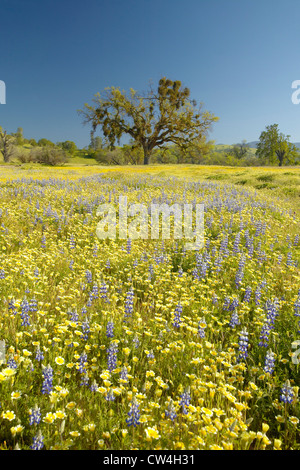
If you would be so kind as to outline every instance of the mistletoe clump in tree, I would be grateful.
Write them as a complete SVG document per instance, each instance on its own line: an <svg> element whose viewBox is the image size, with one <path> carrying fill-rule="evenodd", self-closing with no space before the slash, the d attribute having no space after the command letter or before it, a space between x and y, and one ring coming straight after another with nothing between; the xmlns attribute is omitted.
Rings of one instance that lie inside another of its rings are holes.
<svg viewBox="0 0 300 470"><path fill-rule="evenodd" d="M144 164L149 164L150 157L154 148L164 148L169 144L175 144L182 150L186 150L196 141L206 136L212 124L219 119L209 112L203 110L202 102L198 107L196 101L190 99L190 90L182 85L180 81L173 81L164 77L160 80L156 91L150 86L148 91L144 96L131 89L129 94L114 87L105 88L103 95L97 93L94 98L94 105L85 104L84 109L78 112L84 116L84 123L92 123L92 135L99 125L102 129L102 133L111 150L124 134L130 136L136 147L143 149Z"/></svg>

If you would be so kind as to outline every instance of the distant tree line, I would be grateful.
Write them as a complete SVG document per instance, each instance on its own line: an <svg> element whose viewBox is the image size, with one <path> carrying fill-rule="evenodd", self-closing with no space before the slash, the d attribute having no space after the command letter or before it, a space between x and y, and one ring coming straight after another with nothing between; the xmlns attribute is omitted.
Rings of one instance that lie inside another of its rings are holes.
<svg viewBox="0 0 300 470"><path fill-rule="evenodd" d="M0 127L0 150L5 163L17 160L22 163L38 163L48 165L60 165L75 157L95 160L101 165L183 164L246 166L275 165L292 165L300 163L299 150L290 141L290 136L280 132L278 124L269 125L261 134L256 149L251 149L245 140L239 143L220 149L214 141L208 140L208 133L212 125L218 118L204 109L202 103L198 107L195 100L190 99L190 90L182 85L180 81L173 81L164 77L159 82L156 90L151 86L147 93L139 94L131 88L129 95L118 88L111 87L106 89L103 95L97 94L94 99L94 105L85 104L84 110L78 111L84 118L86 123L92 123L90 144L85 149L78 149L75 143L69 140L54 143L48 139L26 139L23 135L23 130L20 126L15 133L9 134ZM120 140L124 134L129 140L126 144L120 145ZM102 137L95 135L97 127L101 129Z"/></svg>
<svg viewBox="0 0 300 470"><path fill-rule="evenodd" d="M23 130L20 126L15 133L9 134L0 127L0 151L3 157L3 161L7 163L11 161L18 161L21 163L38 163L53 166L65 163L69 157L73 156L78 149L76 145L73 141L66 140L68 141L54 143L48 139L42 138L37 141L32 138L27 140L23 135Z"/></svg>

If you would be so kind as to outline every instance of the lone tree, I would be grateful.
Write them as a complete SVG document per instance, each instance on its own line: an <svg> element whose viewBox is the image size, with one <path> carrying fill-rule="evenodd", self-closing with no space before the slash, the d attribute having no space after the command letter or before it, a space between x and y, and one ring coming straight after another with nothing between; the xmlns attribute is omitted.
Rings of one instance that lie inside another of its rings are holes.
<svg viewBox="0 0 300 470"><path fill-rule="evenodd" d="M125 133L132 138L136 147L143 148L144 164L149 164L151 153L155 147L162 148L171 143L176 145L183 149L187 149L193 141L207 135L213 122L219 119L207 111L202 110L202 102L198 108L196 101L189 98L190 89L182 87L181 81L173 81L164 77L160 79L156 92L151 86L144 97L131 88L129 94L114 87L106 88L102 96L98 92L93 99L94 105L85 104L84 109L78 112L84 116L84 123L92 123L92 134L96 131L97 126L101 126L104 137L109 147L113 150L116 142L120 143L121 138Z"/></svg>
<svg viewBox="0 0 300 470"><path fill-rule="evenodd" d="M229 154L233 156L238 159L240 159L244 158L248 155L249 151L249 146L246 142L246 140L243 140L241 143L235 144L229 152Z"/></svg>
<svg viewBox="0 0 300 470"><path fill-rule="evenodd" d="M266 127L266 130L261 133L259 141L257 145L256 155L260 158L267 163L274 164L278 161L279 166L282 166L284 162L292 163L297 155L297 150L294 144L289 141L290 135L285 136L284 134L279 132L278 124L274 124Z"/></svg>
<svg viewBox="0 0 300 470"><path fill-rule="evenodd" d="M15 137L8 134L7 135L7 131L3 131L1 127L0 128L0 150L3 156L4 163L5 162L9 162L10 159L13 155L15 151Z"/></svg>

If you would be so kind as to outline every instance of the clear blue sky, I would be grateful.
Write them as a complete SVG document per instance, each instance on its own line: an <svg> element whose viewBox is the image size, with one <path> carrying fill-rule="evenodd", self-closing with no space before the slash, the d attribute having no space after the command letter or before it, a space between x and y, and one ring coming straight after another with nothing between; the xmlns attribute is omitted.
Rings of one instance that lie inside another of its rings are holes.
<svg viewBox="0 0 300 470"><path fill-rule="evenodd" d="M77 110L87 102L91 103L94 94L109 86L118 86L122 89L144 91L152 79L154 85L163 76L180 81L190 89L192 98L204 102L205 108L220 117L209 137L219 143L231 144L245 139L249 142L257 139L267 125L277 123L282 132L291 136L291 141L300 141L300 106L292 103L292 82L300 79L300 0L47 0L0 0L1 27L0 32L1 46L0 79L6 83L6 105L0 105L0 125L9 132L15 132L18 127L23 127L25 138L47 138L53 141L72 140L80 147L88 146L90 139L90 128L83 125Z"/></svg>

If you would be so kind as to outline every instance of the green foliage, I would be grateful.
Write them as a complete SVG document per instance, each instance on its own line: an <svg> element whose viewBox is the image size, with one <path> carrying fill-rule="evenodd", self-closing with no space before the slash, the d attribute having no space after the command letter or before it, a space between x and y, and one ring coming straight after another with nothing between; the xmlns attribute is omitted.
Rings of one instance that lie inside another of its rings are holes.
<svg viewBox="0 0 300 470"><path fill-rule="evenodd" d="M244 139L242 142L234 145L229 151L229 155L231 155L238 159L246 158L249 154L249 147Z"/></svg>
<svg viewBox="0 0 300 470"><path fill-rule="evenodd" d="M290 136L286 136L282 133L280 133L278 128L278 124L272 124L274 125L267 126L265 131L261 133L256 153L259 158L265 163L274 164L278 161L279 166L281 166L285 163L293 163L298 153L295 145L290 142L289 141Z"/></svg>
<svg viewBox="0 0 300 470"><path fill-rule="evenodd" d="M45 138L43 138L38 141L38 145L43 147L47 146L48 147L55 147L55 144L49 140Z"/></svg>
<svg viewBox="0 0 300 470"><path fill-rule="evenodd" d="M150 88L146 96L139 95L135 90L131 89L129 95L117 88L113 87L106 88L102 96L98 92L94 99L94 105L85 104L84 110L78 112L84 116L85 123L92 123L92 132L96 131L97 127L101 126L106 143L113 150L117 141L119 143L124 134L130 136L139 147L143 149L144 157L144 164L148 164L154 148L162 148L170 144L174 144L184 150L191 146L194 142L206 136L211 127L212 123L219 119L212 114L202 110L202 104L196 109L196 102L189 99L190 92L188 88L183 88L180 81L173 81L164 77L160 79L157 91Z"/></svg>
<svg viewBox="0 0 300 470"><path fill-rule="evenodd" d="M12 135L7 134L7 131L4 131L0 126L0 150L2 154L4 162L7 163L11 159L15 152L15 145L16 141L14 136Z"/></svg>
<svg viewBox="0 0 300 470"><path fill-rule="evenodd" d="M57 145L63 149L65 151L71 154L72 155L74 155L77 149L77 148L76 144L72 141L66 140L68 141L60 142Z"/></svg>
<svg viewBox="0 0 300 470"><path fill-rule="evenodd" d="M34 147L35 146L39 145L38 144L35 139L31 138L33 139L29 139L27 140L28 144L29 144Z"/></svg>
<svg viewBox="0 0 300 470"><path fill-rule="evenodd" d="M112 150L107 149L103 149L99 150L95 153L94 157L98 162L98 163L106 165L123 165L127 162L125 162L124 154L120 148L116 148Z"/></svg>
<svg viewBox="0 0 300 470"><path fill-rule="evenodd" d="M17 132L11 135L15 138L15 141L16 145L20 146L24 144L25 140L23 136L23 128L19 127L17 130Z"/></svg>
<svg viewBox="0 0 300 470"><path fill-rule="evenodd" d="M103 145L102 138L98 136L95 137L92 132L91 137L91 141L89 147L89 149L91 149L95 151L97 151L103 148Z"/></svg>
<svg viewBox="0 0 300 470"><path fill-rule="evenodd" d="M32 149L30 153L30 157L31 159L30 161L46 165L53 166L60 165L66 162L66 155L64 151L60 149L56 149L52 147L46 146L45 147L37 149Z"/></svg>

